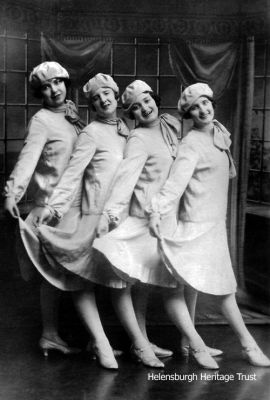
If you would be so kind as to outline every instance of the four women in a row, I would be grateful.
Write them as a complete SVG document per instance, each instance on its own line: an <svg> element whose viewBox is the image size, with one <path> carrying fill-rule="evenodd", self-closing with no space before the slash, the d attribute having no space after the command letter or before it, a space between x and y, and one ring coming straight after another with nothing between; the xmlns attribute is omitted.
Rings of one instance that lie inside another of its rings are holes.
<svg viewBox="0 0 270 400"><path fill-rule="evenodd" d="M67 353L74 353L78 350L70 347L58 336L56 320L58 289L72 291L74 302L90 334L89 351L96 356L103 368L118 369L116 358L103 329L95 300L95 283L111 287L112 302L120 320L130 338L132 355L148 367L164 368L164 363L159 360L173 353L150 342L146 330L146 309L149 284L162 287L164 305L171 320L183 334L179 348L183 355L191 354L201 367L213 369L220 368L213 357L222 354L221 350L207 347L193 325L198 290L216 296L220 301L223 313L239 338L244 356L253 365L270 366L270 361L262 352L246 328L235 300L236 283L229 256L225 223L227 203L228 179L236 174L230 151L229 133L214 117L213 94L208 85L199 83L186 88L180 97L178 108L182 116L193 120L193 129L179 142L181 125L178 120L168 114L158 115L159 99L145 82L136 80L126 88L122 96L122 102L125 115L136 122L136 128L129 133L127 125L116 115L119 89L112 77L104 74L98 74L87 82L83 89L97 118L86 127L82 124L72 103L66 100L66 87L70 81L67 71L56 62L45 62L36 67L30 75L30 85L43 100L43 107L31 120L24 147L5 188L5 208L14 217L19 218L20 234L18 246L24 274L30 275L34 269L43 277L41 296L43 331L40 346L46 356L51 348ZM34 187L34 205L25 222L20 217L17 205L29 184ZM134 299L130 288L134 286Z"/></svg>

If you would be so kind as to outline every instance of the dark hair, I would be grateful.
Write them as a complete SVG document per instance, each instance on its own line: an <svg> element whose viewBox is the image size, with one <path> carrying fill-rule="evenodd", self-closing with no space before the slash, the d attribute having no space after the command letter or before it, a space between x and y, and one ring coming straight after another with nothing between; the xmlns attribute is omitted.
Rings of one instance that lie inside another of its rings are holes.
<svg viewBox="0 0 270 400"><path fill-rule="evenodd" d="M96 112L96 108L95 107L92 103L91 98L88 98L88 104L91 108L92 111ZM119 94L117 94L114 92L115 99L118 101L120 97Z"/></svg>
<svg viewBox="0 0 270 400"><path fill-rule="evenodd" d="M32 92L34 97L39 98L39 99L42 98L42 87L41 87L34 89L35 88L31 88ZM71 85L71 80L68 78L59 78L55 77L58 79L64 82L67 90L68 90L68 89Z"/></svg>
<svg viewBox="0 0 270 400"><path fill-rule="evenodd" d="M206 95L200 97L206 97L210 102L211 100L212 105L215 110L216 106L216 101L212 98L208 96L204 96ZM190 113L189 109L182 117L184 119L190 119L192 118L190 114Z"/></svg>
<svg viewBox="0 0 270 400"><path fill-rule="evenodd" d="M146 92L142 92L148 94L152 97L155 102L157 107L159 108L161 103L161 99L159 95L154 92L150 91L144 91ZM133 120L135 119L132 111L132 106L127 115L129 119Z"/></svg>

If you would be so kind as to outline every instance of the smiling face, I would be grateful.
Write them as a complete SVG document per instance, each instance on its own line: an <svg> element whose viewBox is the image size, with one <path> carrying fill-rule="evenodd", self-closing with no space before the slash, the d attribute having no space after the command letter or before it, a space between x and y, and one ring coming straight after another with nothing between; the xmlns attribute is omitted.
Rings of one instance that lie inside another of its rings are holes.
<svg viewBox="0 0 270 400"><path fill-rule="evenodd" d="M136 103L134 103L131 109L131 112L139 125L146 126L151 124L155 122L158 118L158 108L155 101L151 96L149 93L142 93L142 94L138 96Z"/></svg>
<svg viewBox="0 0 270 400"><path fill-rule="evenodd" d="M60 107L64 104L66 97L67 92L65 82L62 78L53 78L48 80L42 85L41 90L41 94L45 105L50 106L48 107L56 108Z"/></svg>
<svg viewBox="0 0 270 400"><path fill-rule="evenodd" d="M110 88L105 88L99 88L92 97L91 99L91 103L94 108L99 116L105 118L113 118L116 116L117 102L116 98L115 97L115 92Z"/></svg>
<svg viewBox="0 0 270 400"><path fill-rule="evenodd" d="M195 127L200 128L206 127L208 125L212 123L214 116L214 111L212 103L207 97L202 96L197 99L193 104L189 110L190 117L192 118Z"/></svg>

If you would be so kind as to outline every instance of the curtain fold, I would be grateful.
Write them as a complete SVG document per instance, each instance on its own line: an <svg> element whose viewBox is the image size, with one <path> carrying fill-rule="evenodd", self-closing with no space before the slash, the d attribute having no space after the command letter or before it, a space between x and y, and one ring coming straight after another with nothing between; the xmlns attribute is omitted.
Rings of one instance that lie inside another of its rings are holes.
<svg viewBox="0 0 270 400"><path fill-rule="evenodd" d="M240 287L244 289L245 285L244 276L243 256L245 233L245 225L247 190L249 161L251 126L254 83L254 41L252 37L238 42L215 43L217 44L194 42L189 43L180 40L170 43L169 50L169 58L171 66L180 84L185 87L196 82L206 82L213 89L215 99L219 99L215 117L224 124L232 134L232 153L236 163L238 176L232 182L229 193L228 216L228 236L233 267Z"/></svg>
<svg viewBox="0 0 270 400"><path fill-rule="evenodd" d="M110 70L110 60L112 44L112 40L106 38L106 40L93 38L86 41L79 40L61 41L41 35L41 47L42 59L48 61L57 61L69 71L73 86L81 86L94 75L99 72L103 72L105 73Z"/></svg>
<svg viewBox="0 0 270 400"><path fill-rule="evenodd" d="M226 89L230 85L237 63L239 44L235 42L220 43L212 44L204 44L200 42L193 42L179 41L170 44L169 49L169 58L171 66L176 75L184 86L190 85L199 81L208 83L213 90L217 99L221 97Z"/></svg>

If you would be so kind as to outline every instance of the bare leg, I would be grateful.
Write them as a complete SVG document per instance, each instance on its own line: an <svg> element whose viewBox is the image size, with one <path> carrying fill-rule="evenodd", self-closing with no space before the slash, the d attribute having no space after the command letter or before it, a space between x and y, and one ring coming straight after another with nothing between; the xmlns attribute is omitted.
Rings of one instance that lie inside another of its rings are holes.
<svg viewBox="0 0 270 400"><path fill-rule="evenodd" d="M127 333L132 342L132 350L135 354L138 359L148 366L157 367L162 367L165 365L159 361L156 357L151 347L149 341L145 337L140 329L135 313L131 296L131 287L129 286L124 289L112 289L112 302L114 306L116 312L120 321Z"/></svg>
<svg viewBox="0 0 270 400"><path fill-rule="evenodd" d="M223 296L220 297L221 309L224 315L228 321L230 325L236 334L241 344L243 356L247 359L250 364L257 366L266 367L270 367L270 360L267 356L263 354L256 342L245 326L241 313L236 302L234 293L229 295Z"/></svg>
<svg viewBox="0 0 270 400"><path fill-rule="evenodd" d="M202 339L195 329L185 300L184 293L184 287L182 286L181 288L173 289L167 289L163 291L164 295L164 302L165 308L170 318L178 329L187 337L188 343L194 349L198 348L205 347L205 345Z"/></svg>
<svg viewBox="0 0 270 400"><path fill-rule="evenodd" d="M162 348L153 343L150 342L147 333L146 326L146 318L147 306L150 290L150 289L147 285L138 283L132 289L132 296L134 307L135 312L139 327L145 338L149 341L151 345L152 349L157 357L164 358L172 356L173 352L170 350Z"/></svg>
<svg viewBox="0 0 270 400"><path fill-rule="evenodd" d="M43 329L42 332L42 336L48 339L61 344L66 345L66 343L59 337L58 330L58 316L59 302L61 293L59 289L56 288L50 284L45 280L41 283L40 292L40 296L41 312Z"/></svg>
<svg viewBox="0 0 270 400"><path fill-rule="evenodd" d="M233 294L223 296L218 296L221 306L221 310L223 314L238 337L242 347L254 346L256 343L254 339L247 329L238 306L236 302L235 295Z"/></svg>
<svg viewBox="0 0 270 400"><path fill-rule="evenodd" d="M134 306L134 309L138 324L141 331L144 336L149 341L146 329L146 318L147 306L149 294L149 289L146 284L145 286L139 283L132 287L132 298Z"/></svg>
<svg viewBox="0 0 270 400"><path fill-rule="evenodd" d="M194 326L195 320L195 312L198 294L198 292L194 289L188 286L184 286L184 294L186 303L190 316L191 320ZM183 349L187 348L187 353L188 351L189 341L187 337L183 334L181 341L181 349Z"/></svg>
<svg viewBox="0 0 270 400"><path fill-rule="evenodd" d="M206 346L200 336L197 332L191 319L189 311L187 307L184 295L184 285L179 288L175 289L168 289L163 291L164 295L164 302L165 308L170 318L175 325L187 338L188 344L192 350L193 356L199 364L199 365L205 368L214 369L219 368L215 361L210 355L207 350Z"/></svg>
<svg viewBox="0 0 270 400"><path fill-rule="evenodd" d="M184 294L188 310L189 310L190 316L194 326L195 324L195 313L198 294L196 290L189 286L185 286L184 290ZM189 350L188 339L184 334L181 339L180 350L182 354L182 355L187 356L189 355ZM223 351L219 349L213 348L207 346L207 349L209 353L212 357L214 356L218 356L224 353L223 352Z"/></svg>
<svg viewBox="0 0 270 400"><path fill-rule="evenodd" d="M118 366L116 361L111 347L102 325L97 307L96 302L94 287L93 287L87 291L79 291L73 292L73 297L74 303L88 331L93 339L92 351L98 359L101 365L106 368L111 369L117 369Z"/></svg>

